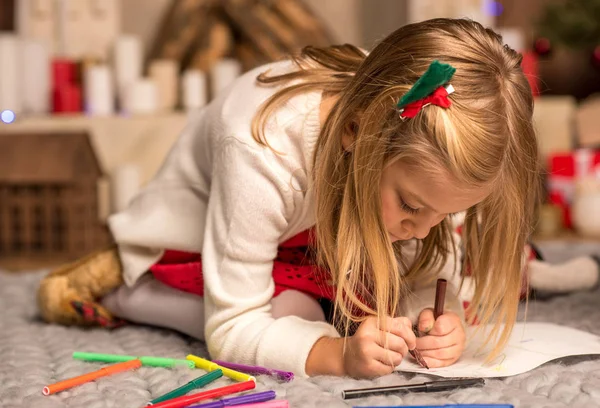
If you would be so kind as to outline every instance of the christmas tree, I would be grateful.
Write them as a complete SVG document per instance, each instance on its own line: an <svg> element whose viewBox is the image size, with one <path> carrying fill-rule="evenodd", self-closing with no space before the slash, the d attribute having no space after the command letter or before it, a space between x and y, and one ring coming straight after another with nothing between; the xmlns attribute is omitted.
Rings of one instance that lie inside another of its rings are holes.
<svg viewBox="0 0 600 408"><path fill-rule="evenodd" d="M574 49L592 49L600 45L600 0L563 0L561 1L555 1L547 5L544 10L538 26L539 34L549 40L552 44L561 45Z"/></svg>

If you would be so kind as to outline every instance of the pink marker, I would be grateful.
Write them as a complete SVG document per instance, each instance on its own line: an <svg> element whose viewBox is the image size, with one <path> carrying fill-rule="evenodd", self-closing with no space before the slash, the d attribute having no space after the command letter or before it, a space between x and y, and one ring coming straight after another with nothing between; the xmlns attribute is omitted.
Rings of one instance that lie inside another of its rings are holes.
<svg viewBox="0 0 600 408"><path fill-rule="evenodd" d="M252 404L236 405L235 408L289 408L289 404L287 400L275 400L273 401L264 402L262 403Z"/></svg>

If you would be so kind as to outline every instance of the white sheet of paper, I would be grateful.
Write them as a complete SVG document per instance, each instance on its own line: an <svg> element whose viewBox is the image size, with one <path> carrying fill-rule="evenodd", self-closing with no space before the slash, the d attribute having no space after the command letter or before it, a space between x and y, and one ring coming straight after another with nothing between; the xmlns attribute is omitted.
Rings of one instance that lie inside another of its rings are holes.
<svg viewBox="0 0 600 408"><path fill-rule="evenodd" d="M454 364L448 367L427 369L421 367L411 358L404 359L395 370L400 371L421 373L450 378L455 377L505 377L520 374L533 369L549 361L563 357L579 355L600 355L600 337L590 333L567 327L549 323L529 322L520 322L515 325L508 344L502 353L492 363L484 364L487 355L493 346L490 342L485 349L480 349L485 339L486 330L490 330L492 326L482 329L474 336L475 327L468 327L466 336L470 340L460 359Z"/></svg>

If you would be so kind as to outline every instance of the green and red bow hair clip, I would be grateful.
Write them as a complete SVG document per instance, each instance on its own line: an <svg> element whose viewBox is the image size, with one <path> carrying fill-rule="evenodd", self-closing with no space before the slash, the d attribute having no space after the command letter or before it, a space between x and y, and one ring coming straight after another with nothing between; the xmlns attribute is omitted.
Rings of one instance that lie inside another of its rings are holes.
<svg viewBox="0 0 600 408"><path fill-rule="evenodd" d="M397 105L402 119L407 119L415 117L424 107L431 104L445 108L451 107L451 102L448 95L454 92L454 88L449 83L456 70L455 68L450 65L435 60L430 65L427 70L398 102Z"/></svg>

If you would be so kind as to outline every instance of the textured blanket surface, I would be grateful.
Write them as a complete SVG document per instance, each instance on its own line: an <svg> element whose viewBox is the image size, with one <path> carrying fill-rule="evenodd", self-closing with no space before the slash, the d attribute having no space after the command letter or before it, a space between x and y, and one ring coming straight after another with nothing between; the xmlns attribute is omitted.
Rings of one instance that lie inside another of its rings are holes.
<svg viewBox="0 0 600 408"><path fill-rule="evenodd" d="M75 407L97 408L120 407L143 407L147 401L179 386L205 372L197 370L143 367L137 370L108 377L48 397L42 396L42 389L45 385L97 369L101 365L72 360L71 355L74 351L83 351L182 358L191 353L206 357L206 350L203 344L172 332L149 327L129 326L115 330L70 328L42 323L38 315L35 300L35 290L43 273L39 272L10 274L0 272L0 408L25 407L48 408ZM258 377L257 391L275 390L279 399L287 399L292 407L329 407L411 405L427 405L457 403L510 403L517 407L600 407L600 360L589 357L578 357L548 364L519 376L488 380L484 387L432 394L377 396L356 400L345 401L340 398L340 392L345 389L428 381L433 378L424 375L394 374L372 381L325 377L297 380L283 385L267 377ZM547 300L529 302L528 320L553 322L600 334L600 289ZM230 380L222 378L209 388L231 384Z"/></svg>

